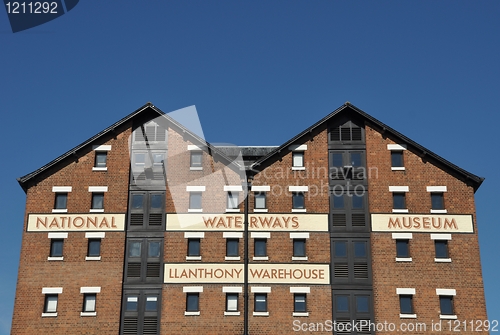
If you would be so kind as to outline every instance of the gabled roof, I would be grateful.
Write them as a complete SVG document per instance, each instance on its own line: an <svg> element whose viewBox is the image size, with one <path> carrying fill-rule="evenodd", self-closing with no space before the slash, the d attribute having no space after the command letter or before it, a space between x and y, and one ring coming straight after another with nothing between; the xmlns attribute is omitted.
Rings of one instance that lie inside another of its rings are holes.
<svg viewBox="0 0 500 335"><path fill-rule="evenodd" d="M169 126L176 127L180 133L189 137L193 143L202 147L206 147L211 155L232 165L237 169L244 169L237 162L230 158L223 152L212 145L191 131L156 107L149 102L130 114L108 127L92 137L80 144L38 169L28 174L16 179L25 192L31 186L33 182L37 183L38 177L50 171L56 170L66 162L79 157L87 149L102 139L115 133L116 130L127 123L143 119L149 115L156 115L165 117L169 121Z"/></svg>
<svg viewBox="0 0 500 335"><path fill-rule="evenodd" d="M341 114L348 113L349 116L362 120L367 124L379 130L383 135L391 138L400 144L406 144L408 149L418 154L427 161L431 161L436 165L453 174L465 182L471 185L475 192L484 180L484 178L471 173L461 168L417 143L348 102L344 104L328 115L278 147L253 163L249 169L253 171L259 171L266 167L277 158L290 151L289 146L302 143L309 139L312 133L316 130L324 129L330 121L334 121Z"/></svg>

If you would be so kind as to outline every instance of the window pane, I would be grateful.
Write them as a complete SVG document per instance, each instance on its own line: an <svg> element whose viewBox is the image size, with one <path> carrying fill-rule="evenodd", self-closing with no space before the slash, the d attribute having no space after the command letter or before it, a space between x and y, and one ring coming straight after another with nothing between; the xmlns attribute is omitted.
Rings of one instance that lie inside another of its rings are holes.
<svg viewBox="0 0 500 335"><path fill-rule="evenodd" d="M57 312L57 308L58 296L56 295L46 295L45 300L46 298L45 305L45 313L53 313Z"/></svg>
<svg viewBox="0 0 500 335"><path fill-rule="evenodd" d="M107 152L96 152L95 161L95 167L106 167L107 157Z"/></svg>
<svg viewBox="0 0 500 335"><path fill-rule="evenodd" d="M156 311L157 309L157 297L146 297L146 305L145 307L146 311Z"/></svg>
<svg viewBox="0 0 500 335"><path fill-rule="evenodd" d="M96 302L96 295L94 294L85 294L84 297L84 307L83 311L86 312L95 312Z"/></svg>
<svg viewBox="0 0 500 335"><path fill-rule="evenodd" d="M339 195L334 195L333 200L333 205L334 209L343 209L344 207L344 197L343 195L337 196Z"/></svg>
<svg viewBox="0 0 500 335"><path fill-rule="evenodd" d="M343 154L341 153L333 153L332 156L332 166L337 167L342 167L343 165Z"/></svg>
<svg viewBox="0 0 500 335"><path fill-rule="evenodd" d="M447 240L435 240L435 257L438 258L448 258L448 251Z"/></svg>
<svg viewBox="0 0 500 335"><path fill-rule="evenodd" d="M335 243L334 241L335 249L335 257L347 257L347 246L345 241L336 241Z"/></svg>
<svg viewBox="0 0 500 335"><path fill-rule="evenodd" d="M354 253L355 257L365 257L367 256L366 247L366 242L354 242Z"/></svg>
<svg viewBox="0 0 500 335"><path fill-rule="evenodd" d="M441 314L446 315L453 315L452 297L450 296L440 296L440 306Z"/></svg>
<svg viewBox="0 0 500 335"><path fill-rule="evenodd" d="M362 165L362 154L360 153L351 153L351 160L350 165L354 167L361 167Z"/></svg>
<svg viewBox="0 0 500 335"><path fill-rule="evenodd" d="M190 166L193 167L201 167L202 165L202 152L191 151L191 155Z"/></svg>
<svg viewBox="0 0 500 335"><path fill-rule="evenodd" d="M361 209L365 206L363 206L364 200L364 195L359 195L353 194L352 199L352 208L355 209Z"/></svg>
<svg viewBox="0 0 500 335"><path fill-rule="evenodd" d="M264 192L255 192L255 197L254 195L255 203L255 208L258 209L265 209L266 207L266 193Z"/></svg>
<svg viewBox="0 0 500 335"><path fill-rule="evenodd" d="M336 306L337 312L349 312L349 297L347 296L336 296Z"/></svg>
<svg viewBox="0 0 500 335"><path fill-rule="evenodd" d="M161 194L151 194L150 197L150 203L151 201L150 207L153 209L161 209L163 204L163 195Z"/></svg>
<svg viewBox="0 0 500 335"><path fill-rule="evenodd" d="M199 192L190 192L190 199L189 208L192 209L201 209L202 207L201 201L202 197L202 194Z"/></svg>
<svg viewBox="0 0 500 335"><path fill-rule="evenodd" d="M298 257L304 257L306 256L305 245L305 239L294 239L293 242L293 256Z"/></svg>
<svg viewBox="0 0 500 335"><path fill-rule="evenodd" d="M90 239L88 243L88 256L92 256L97 257L95 256L100 256L100 250L101 240L99 239Z"/></svg>
<svg viewBox="0 0 500 335"><path fill-rule="evenodd" d="M237 239L227 239L226 243L226 256L238 256L239 254L239 240Z"/></svg>
<svg viewBox="0 0 500 335"><path fill-rule="evenodd" d="M161 242L159 241L152 241L154 242L149 242L148 249L148 257L160 257Z"/></svg>
<svg viewBox="0 0 500 335"><path fill-rule="evenodd" d="M145 165L145 163L146 155L143 153L138 153L134 154L135 161L135 165Z"/></svg>
<svg viewBox="0 0 500 335"><path fill-rule="evenodd" d="M356 311L362 313L368 313L369 311L369 297L367 296L356 296Z"/></svg>
<svg viewBox="0 0 500 335"><path fill-rule="evenodd" d="M56 193L55 204L55 209L66 209L67 207L67 193Z"/></svg>
<svg viewBox="0 0 500 335"><path fill-rule="evenodd" d="M164 159L164 155L162 154L155 153L154 155L153 153L153 161L154 165L160 165L162 164Z"/></svg>
<svg viewBox="0 0 500 335"><path fill-rule="evenodd" d="M141 249L142 243L140 242L130 242L129 245L129 257L140 257L141 255Z"/></svg>
<svg viewBox="0 0 500 335"><path fill-rule="evenodd" d="M403 167L403 155L402 151L391 151L391 166L394 167Z"/></svg>
<svg viewBox="0 0 500 335"><path fill-rule="evenodd" d="M402 240L398 239L396 241L397 257L406 258L410 257L409 256L408 240Z"/></svg>
<svg viewBox="0 0 500 335"><path fill-rule="evenodd" d="M439 210L440 209L444 209L443 193L431 193L431 201L432 209L435 209Z"/></svg>
<svg viewBox="0 0 500 335"><path fill-rule="evenodd" d="M101 209L105 208L103 206L104 194L102 193L93 193L92 196L92 209Z"/></svg>
<svg viewBox="0 0 500 335"><path fill-rule="evenodd" d="M258 312L266 312L267 310L267 301L266 303L267 295L265 294L255 294L255 311Z"/></svg>
<svg viewBox="0 0 500 335"><path fill-rule="evenodd" d="M136 296L131 296L127 297L126 307L126 311L137 311L138 303L138 297Z"/></svg>
<svg viewBox="0 0 500 335"><path fill-rule="evenodd" d="M188 293L187 296L187 305L186 310L189 311L199 311L199 295L195 293Z"/></svg>
<svg viewBox="0 0 500 335"><path fill-rule="evenodd" d="M400 295L400 313L403 314L413 314L412 303L412 296L410 295Z"/></svg>
<svg viewBox="0 0 500 335"><path fill-rule="evenodd" d="M188 239L188 256L200 256L200 239Z"/></svg>
<svg viewBox="0 0 500 335"><path fill-rule="evenodd" d="M265 239L255 239L254 244L255 242L254 249L254 256L261 257L267 256L266 244L267 240Z"/></svg>
<svg viewBox="0 0 500 335"><path fill-rule="evenodd" d="M294 294L294 311L297 312L306 312L306 295L304 294Z"/></svg>
<svg viewBox="0 0 500 335"><path fill-rule="evenodd" d="M304 199L304 194L302 193L293 193L292 199L293 201L293 208L296 209L303 209L305 208Z"/></svg>
<svg viewBox="0 0 500 335"><path fill-rule="evenodd" d="M226 305L227 306L226 309L228 311L237 311L238 309L238 295L236 294L227 294L226 297L227 300Z"/></svg>
<svg viewBox="0 0 500 335"><path fill-rule="evenodd" d="M136 194L132 195L132 209L142 209L143 207L143 201L144 195L142 194Z"/></svg>
<svg viewBox="0 0 500 335"><path fill-rule="evenodd" d="M59 257L63 256L63 244L64 240L62 239L52 239L51 242L51 246L50 257Z"/></svg>
<svg viewBox="0 0 500 335"><path fill-rule="evenodd" d="M405 198L405 193L393 193L393 208L396 209L406 209Z"/></svg>
<svg viewBox="0 0 500 335"><path fill-rule="evenodd" d="M303 152L294 152L292 153L293 159L293 166L296 167L303 167L304 165L304 159Z"/></svg>
<svg viewBox="0 0 500 335"><path fill-rule="evenodd" d="M239 207L239 192L233 192L229 191L227 195L227 203L228 209L238 209Z"/></svg>

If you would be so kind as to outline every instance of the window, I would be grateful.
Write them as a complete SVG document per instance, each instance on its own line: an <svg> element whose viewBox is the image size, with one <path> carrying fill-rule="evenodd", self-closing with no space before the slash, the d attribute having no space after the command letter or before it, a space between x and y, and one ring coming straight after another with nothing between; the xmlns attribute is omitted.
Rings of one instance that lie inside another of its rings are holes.
<svg viewBox="0 0 500 335"><path fill-rule="evenodd" d="M292 152L292 167L295 168L303 168L304 166L304 153L303 151L300 151L296 152Z"/></svg>
<svg viewBox="0 0 500 335"><path fill-rule="evenodd" d="M349 296L339 295L338 294L335 298L336 302L336 311L339 312L345 313L349 312Z"/></svg>
<svg viewBox="0 0 500 335"><path fill-rule="evenodd" d="M266 209L266 192L254 192L254 209Z"/></svg>
<svg viewBox="0 0 500 335"><path fill-rule="evenodd" d="M399 296L400 304L400 314L414 314L413 307L412 298L414 297L411 295L401 295Z"/></svg>
<svg viewBox="0 0 500 335"><path fill-rule="evenodd" d="M255 297L254 310L256 312L267 312L267 294L265 293L255 293Z"/></svg>
<svg viewBox="0 0 500 335"><path fill-rule="evenodd" d="M94 209L104 209L104 193L92 193L92 201L91 208Z"/></svg>
<svg viewBox="0 0 500 335"><path fill-rule="evenodd" d="M199 293L187 293L186 296L186 311L189 312L199 312Z"/></svg>
<svg viewBox="0 0 500 335"><path fill-rule="evenodd" d="M445 259L449 258L448 253L448 241L446 240L435 240L435 258L445 258Z"/></svg>
<svg viewBox="0 0 500 335"><path fill-rule="evenodd" d="M391 151L391 167L395 168L399 168L404 167L403 160L403 151Z"/></svg>
<svg viewBox="0 0 500 335"><path fill-rule="evenodd" d="M238 293L227 293L226 296L226 312L237 312L238 310Z"/></svg>
<svg viewBox="0 0 500 335"><path fill-rule="evenodd" d="M370 309L369 304L369 296L357 295L356 297L355 295L356 308L356 312L361 313L369 313Z"/></svg>
<svg viewBox="0 0 500 335"><path fill-rule="evenodd" d="M293 192L292 195L292 209L305 209L305 200L304 193L302 192Z"/></svg>
<svg viewBox="0 0 500 335"><path fill-rule="evenodd" d="M138 309L138 296L128 296L126 300L126 305L125 310L128 311L137 311Z"/></svg>
<svg viewBox="0 0 500 335"><path fill-rule="evenodd" d="M188 250L187 255L190 256L200 256L200 238L188 238Z"/></svg>
<svg viewBox="0 0 500 335"><path fill-rule="evenodd" d="M64 239L51 239L50 253L50 257L63 257L63 247Z"/></svg>
<svg viewBox="0 0 500 335"><path fill-rule="evenodd" d="M189 203L189 209L193 209L200 210L202 209L202 193L200 192L190 192Z"/></svg>
<svg viewBox="0 0 500 335"><path fill-rule="evenodd" d="M439 295L440 305L440 314L443 315L454 315L453 306L453 296L445 296L441 295L440 297Z"/></svg>
<svg viewBox="0 0 500 335"><path fill-rule="evenodd" d="M201 170L202 168L202 151L191 151L190 154L190 166L191 170Z"/></svg>
<svg viewBox="0 0 500 335"><path fill-rule="evenodd" d="M397 239L396 242L396 257L399 258L408 258L410 257L409 252L409 240L407 239Z"/></svg>
<svg viewBox="0 0 500 335"><path fill-rule="evenodd" d="M304 293L294 293L294 312L305 312L307 311L306 306L306 294Z"/></svg>
<svg viewBox="0 0 500 335"><path fill-rule="evenodd" d="M46 294L45 296L44 309L43 313L52 313L56 315L58 315L57 314L58 294Z"/></svg>
<svg viewBox="0 0 500 335"><path fill-rule="evenodd" d="M293 239L293 257L306 257L306 246L305 248L306 243L306 239Z"/></svg>
<svg viewBox="0 0 500 335"><path fill-rule="evenodd" d="M55 209L66 209L67 207L67 193L56 193L55 198L54 210Z"/></svg>
<svg viewBox="0 0 500 335"><path fill-rule="evenodd" d="M267 255L267 239L263 238L256 238L254 241L254 256L257 257L266 257Z"/></svg>
<svg viewBox="0 0 500 335"><path fill-rule="evenodd" d="M228 191L227 194L227 209L232 210L239 210L239 192L233 191Z"/></svg>
<svg viewBox="0 0 500 335"><path fill-rule="evenodd" d="M229 257L238 257L239 255L239 239L235 238L227 238L226 241L226 256Z"/></svg>
<svg viewBox="0 0 500 335"><path fill-rule="evenodd" d="M154 296L147 296L146 298L145 311L157 311L158 307L157 305L158 297Z"/></svg>
<svg viewBox="0 0 500 335"><path fill-rule="evenodd" d="M443 193L431 193L431 208L434 210L441 210L445 209L444 204L444 197Z"/></svg>
<svg viewBox="0 0 500 335"><path fill-rule="evenodd" d="M88 249L87 256L90 257L99 257L100 255L101 239L89 239L88 242Z"/></svg>
<svg viewBox="0 0 500 335"><path fill-rule="evenodd" d="M393 193L393 209L406 209L405 193L402 193L397 192Z"/></svg>
<svg viewBox="0 0 500 335"><path fill-rule="evenodd" d="M347 121L347 122L340 126L335 127L330 129L330 141L336 142L341 141L341 142L356 141L361 141L363 138L363 128L362 128L351 121Z"/></svg>
<svg viewBox="0 0 500 335"><path fill-rule="evenodd" d="M99 168L106 168L107 166L107 151L96 151L95 154L95 160L94 167Z"/></svg>
<svg viewBox="0 0 500 335"><path fill-rule="evenodd" d="M83 310L81 310L85 313L94 312L96 311L96 294L94 293L85 293L84 296L83 306Z"/></svg>

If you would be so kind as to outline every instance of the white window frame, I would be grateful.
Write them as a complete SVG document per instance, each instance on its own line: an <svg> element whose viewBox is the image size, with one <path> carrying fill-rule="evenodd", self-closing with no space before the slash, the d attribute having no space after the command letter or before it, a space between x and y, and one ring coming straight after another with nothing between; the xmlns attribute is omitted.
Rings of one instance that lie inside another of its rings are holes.
<svg viewBox="0 0 500 335"><path fill-rule="evenodd" d="M93 146L93 151L98 152L106 152L111 151L112 146L110 145L95 145L97 146ZM92 169L92 171L107 171L107 164L106 167L97 167L93 166Z"/></svg>
<svg viewBox="0 0 500 335"><path fill-rule="evenodd" d="M71 193L72 191L72 186L53 186L52 188L52 192L55 193L66 193L68 198L68 193ZM67 198L66 201L66 208L64 209L57 209L53 208L52 211L52 213L66 213L68 212L67 205Z"/></svg>
<svg viewBox="0 0 500 335"><path fill-rule="evenodd" d="M83 294L85 299L85 294L94 294L96 295L96 299L97 301L97 294L101 293L101 287L81 287L80 290L80 294ZM89 312L82 311L80 314L80 316L85 317L97 316L97 311ZM96 301L94 302L96 305ZM94 305L94 309L96 308ZM85 300L84 302L85 305Z"/></svg>
<svg viewBox="0 0 500 335"><path fill-rule="evenodd" d="M407 186L389 186L389 192L394 193L408 193L409 191L409 187ZM404 209L394 209L393 207L392 212L395 213L409 213L409 212L408 208ZM406 198L405 200L405 204L407 207Z"/></svg>
<svg viewBox="0 0 500 335"><path fill-rule="evenodd" d="M202 240L205 236L205 232L185 232L184 234L184 238L187 239L200 239L200 255L198 256L192 256L186 255L186 260L189 261L198 261L202 259L201 252L201 238Z"/></svg>
<svg viewBox="0 0 500 335"><path fill-rule="evenodd" d="M305 152L307 149L307 145L303 144L301 145L295 145L289 146L289 150L293 151L292 152L292 165L291 169L295 171L299 171L304 170L306 169L305 164ZM295 165L295 161L294 158L295 154L301 154L302 160L302 165Z"/></svg>
<svg viewBox="0 0 500 335"><path fill-rule="evenodd" d="M428 193L442 193L444 198L444 193L447 192L447 186L427 186L426 189ZM448 210L444 209L432 209L431 207L430 212L430 213L437 214L446 214Z"/></svg>
<svg viewBox="0 0 500 335"><path fill-rule="evenodd" d="M102 244L102 239L106 238L105 237L105 232L86 232L85 234L85 238L88 239L101 239L101 246ZM88 261L100 261L101 259L101 255L99 256L86 256L85 260Z"/></svg>
<svg viewBox="0 0 500 335"><path fill-rule="evenodd" d="M400 151L403 153L406 149L407 151L407 146L404 144L387 144L387 150L392 151ZM403 171L405 170L405 166L399 167L393 167L391 163L391 170L394 171ZM403 161L404 163L404 158Z"/></svg>
<svg viewBox="0 0 500 335"><path fill-rule="evenodd" d="M243 232L223 232L223 238L228 239L242 239L243 237ZM225 260L228 261L237 261L241 260L241 256L225 256Z"/></svg>
<svg viewBox="0 0 500 335"><path fill-rule="evenodd" d="M50 232L52 233L48 233L48 238L52 240L53 239L67 239L68 237L68 233L66 232ZM50 249L49 251L49 255L47 258L48 261L62 261L64 260L64 256L50 256ZM63 252L64 250L64 241L63 243Z"/></svg>
<svg viewBox="0 0 500 335"><path fill-rule="evenodd" d="M228 286L223 286L222 288L222 292L228 294L226 293L235 294L241 294L243 291L242 287ZM240 315L240 311L226 311L225 309L224 314L226 316L238 316ZM226 296L226 303L227 305L227 294ZM239 301L239 297L238 295L238 299ZM228 306L225 306L225 307L226 308Z"/></svg>
<svg viewBox="0 0 500 335"><path fill-rule="evenodd" d="M203 293L203 286L184 286L183 289L183 293ZM184 315L187 316L199 316L201 313L201 311L184 311ZM198 301L198 309L199 307L199 299ZM187 296L186 294L186 298L187 300Z"/></svg>
<svg viewBox="0 0 500 335"><path fill-rule="evenodd" d="M88 188L88 192L92 193L92 198L94 194L95 193L104 193L108 192L108 186L89 186ZM104 212L104 208L100 209L96 209L90 208L90 211L88 212L95 213L102 213Z"/></svg>
<svg viewBox="0 0 500 335"><path fill-rule="evenodd" d="M452 240L452 234L449 234L442 233L438 234L431 234L431 237L430 235L431 240L448 240L446 241ZM447 258L434 258L434 261L437 263L448 263L452 262L451 256ZM449 253L449 245L448 247L448 255Z"/></svg>
<svg viewBox="0 0 500 335"><path fill-rule="evenodd" d="M411 233L392 233L392 239L398 240L396 239L406 240L410 240L413 238L413 234ZM397 257L395 258L396 262L412 262L412 257Z"/></svg>
<svg viewBox="0 0 500 335"><path fill-rule="evenodd" d="M310 233L308 232L300 232L302 233L296 232L290 232L289 235L290 239L309 239L310 235ZM292 254L292 261L306 261L308 260L308 256L301 257L293 256L293 252ZM300 293L302 292L297 292Z"/></svg>
<svg viewBox="0 0 500 335"><path fill-rule="evenodd" d="M396 293L398 296L398 300L400 295L409 295L413 296L417 293L416 292L415 288L396 288ZM414 314L403 314L399 313L401 314L399 315L401 319L415 319L417 318L417 314L413 313ZM413 303L413 297L412 299L412 305Z"/></svg>
<svg viewBox="0 0 500 335"><path fill-rule="evenodd" d="M255 247L255 239L263 239L269 240L271 237L271 233L269 232L251 232L251 238L253 238L254 240L254 249ZM265 261L269 260L269 256L253 256L253 260L256 261ZM266 251L267 249L267 240L266 242Z"/></svg>
<svg viewBox="0 0 500 335"><path fill-rule="evenodd" d="M42 294L44 295L43 304L44 304L43 311L41 316L44 317L57 317L58 313L57 314L57 309L59 302L59 295L63 293L63 288L61 287L43 287L42 290ZM45 312L45 309L46 299L45 295L57 295L56 306L56 311L54 312Z"/></svg>
<svg viewBox="0 0 500 335"><path fill-rule="evenodd" d="M288 187L288 191L291 193L293 198L293 193L303 193L304 199L304 207L306 207L306 203L305 201L306 195L305 197L305 192L308 192L308 186L303 186L293 185ZM303 213L307 212L307 208L292 208L291 211L292 212L299 213ZM293 203L292 206L293 207Z"/></svg>
<svg viewBox="0 0 500 335"><path fill-rule="evenodd" d="M436 291L436 295L441 296L456 296L456 290L454 289L443 289L437 288ZM439 319L452 320L457 319L457 315L456 314L450 315L444 315L440 313L439 317L441 318ZM454 310L456 309L454 308L453 308Z"/></svg>

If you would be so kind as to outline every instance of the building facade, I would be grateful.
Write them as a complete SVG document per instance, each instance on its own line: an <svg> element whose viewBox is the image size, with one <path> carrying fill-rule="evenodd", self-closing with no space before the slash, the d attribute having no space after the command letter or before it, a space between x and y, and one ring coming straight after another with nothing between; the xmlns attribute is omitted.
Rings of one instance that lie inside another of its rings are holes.
<svg viewBox="0 0 500 335"><path fill-rule="evenodd" d="M23 238L11 335L42 333L67 334L288 334L303 333L366 334L413 333L418 334L451 333L458 328L465 333L488 329L478 241L474 196L483 179L452 164L347 102L279 147L233 147L212 145L149 103L48 164L18 180L27 195Z"/></svg>

